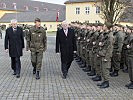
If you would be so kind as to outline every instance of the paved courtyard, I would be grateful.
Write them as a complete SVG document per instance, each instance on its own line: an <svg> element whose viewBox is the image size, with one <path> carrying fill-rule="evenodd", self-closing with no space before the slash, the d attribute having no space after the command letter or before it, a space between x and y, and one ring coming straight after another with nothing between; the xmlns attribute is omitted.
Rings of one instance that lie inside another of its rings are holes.
<svg viewBox="0 0 133 100"><path fill-rule="evenodd" d="M82 70L75 61L73 62L70 70L68 76L69 77L65 80L61 78L60 63L60 56L55 54L55 37L50 35L49 37L48 35L48 47L47 51L44 55L43 63L42 68L41 74L41 78L40 80L36 80L32 73L32 68L30 60L30 52L28 52L24 51L24 55L21 59L22 65L21 77L20 79L16 79L16 77L12 75L12 71L10 67L10 59L6 53L4 52L4 48L3 46L4 42L3 38L2 41L0 38L0 100L133 100L133 90L129 90L123 86L129 82L128 74L123 73L121 72L119 77L115 78L111 78L110 87L106 89L100 89L96 86L97 82L93 82L90 77L88 77L86 73L82 71Z"/></svg>

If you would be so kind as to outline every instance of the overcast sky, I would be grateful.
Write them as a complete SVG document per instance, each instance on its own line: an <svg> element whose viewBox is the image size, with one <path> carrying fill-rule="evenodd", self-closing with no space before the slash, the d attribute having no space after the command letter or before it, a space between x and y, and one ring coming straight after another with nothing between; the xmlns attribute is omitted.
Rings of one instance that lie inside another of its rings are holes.
<svg viewBox="0 0 133 100"><path fill-rule="evenodd" d="M33 0L36 1L42 1L52 3L60 4L64 4L65 1L68 1L66 0Z"/></svg>

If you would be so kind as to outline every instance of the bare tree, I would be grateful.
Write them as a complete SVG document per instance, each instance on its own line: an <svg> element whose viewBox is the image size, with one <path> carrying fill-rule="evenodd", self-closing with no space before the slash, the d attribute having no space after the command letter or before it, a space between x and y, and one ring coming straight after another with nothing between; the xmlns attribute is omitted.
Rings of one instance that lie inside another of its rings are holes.
<svg viewBox="0 0 133 100"><path fill-rule="evenodd" d="M122 15L126 7L127 8L129 4L129 2L132 0L97 0L98 3L101 8L101 13L102 11L101 16L106 22L108 22L112 24L112 25L117 23Z"/></svg>

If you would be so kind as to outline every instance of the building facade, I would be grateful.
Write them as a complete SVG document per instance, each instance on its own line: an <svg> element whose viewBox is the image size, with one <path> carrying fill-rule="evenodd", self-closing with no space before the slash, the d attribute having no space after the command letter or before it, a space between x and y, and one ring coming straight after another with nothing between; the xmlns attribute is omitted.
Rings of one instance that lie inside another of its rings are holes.
<svg viewBox="0 0 133 100"><path fill-rule="evenodd" d="M66 20L70 22L75 21L85 22L86 21L90 23L100 23L98 22L104 23L104 19L103 21L102 16L101 12L102 13L98 3L97 0L70 0L65 2L66 8ZM128 13L129 15L123 19L120 20L119 24L121 24L125 26L127 25L132 26L133 26L133 21L131 16L132 16L133 12L133 10L129 10L131 11L130 12L132 11L132 13L129 13ZM127 13L126 11L125 15L127 15Z"/></svg>
<svg viewBox="0 0 133 100"><path fill-rule="evenodd" d="M70 21L68 22L77 21L84 22L86 21L92 23L97 23L101 22L103 23L104 21L100 16L101 13L100 8L99 6L96 6L96 2L95 0L91 0L81 1L77 2L78 0L75 2L75 0L73 2L72 0L70 1L65 2L66 6L66 20Z"/></svg>

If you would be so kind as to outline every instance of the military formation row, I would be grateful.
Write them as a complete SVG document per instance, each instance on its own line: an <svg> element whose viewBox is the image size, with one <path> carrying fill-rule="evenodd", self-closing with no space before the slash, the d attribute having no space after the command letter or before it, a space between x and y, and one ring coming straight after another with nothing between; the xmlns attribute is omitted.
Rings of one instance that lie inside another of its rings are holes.
<svg viewBox="0 0 133 100"><path fill-rule="evenodd" d="M133 89L133 28L129 26L124 27L120 25L116 24L117 25L111 25L110 23L100 24L102 23L96 24L86 24L74 22L73 21L70 25L70 26L75 32L76 39L77 45L77 53L75 57L76 60L80 66L85 72L89 72L86 74L89 76L95 76L91 79L94 81L103 81L99 84L96 85L100 87L101 88L108 88L109 86L109 77L117 77L120 69L123 69L124 72L128 72L129 73L129 77L131 82L125 86L129 89Z"/></svg>

